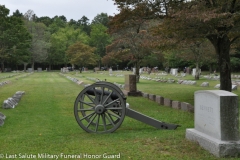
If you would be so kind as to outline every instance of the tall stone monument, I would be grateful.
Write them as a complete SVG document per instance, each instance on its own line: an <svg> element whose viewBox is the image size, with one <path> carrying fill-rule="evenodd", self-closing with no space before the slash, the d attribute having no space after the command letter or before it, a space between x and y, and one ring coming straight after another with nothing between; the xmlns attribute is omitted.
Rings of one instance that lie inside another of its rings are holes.
<svg viewBox="0 0 240 160"><path fill-rule="evenodd" d="M230 92L225 91L221 90L207 90L203 91L199 91L195 92L194 97L195 105L194 110L194 123L195 129L186 129L186 138L192 141L196 142L202 147L207 150L214 155L218 157L235 157L240 156L240 149L239 126L239 117L238 100L238 96Z"/></svg>
<svg viewBox="0 0 240 160"><path fill-rule="evenodd" d="M136 75L125 75L125 82L124 91L125 89L124 93L129 96L141 96L141 92L139 91L137 91L136 79Z"/></svg>

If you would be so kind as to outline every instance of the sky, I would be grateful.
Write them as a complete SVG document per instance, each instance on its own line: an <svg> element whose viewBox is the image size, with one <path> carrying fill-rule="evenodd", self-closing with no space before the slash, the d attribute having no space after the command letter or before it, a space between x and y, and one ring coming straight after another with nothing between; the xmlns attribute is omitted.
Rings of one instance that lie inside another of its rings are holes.
<svg viewBox="0 0 240 160"><path fill-rule="evenodd" d="M78 20L82 18L82 16L86 16L90 21L91 22L94 17L98 15L96 14L106 13L113 16L118 13L117 8L112 0L0 0L0 5L3 5L10 10L10 15L18 9L21 13L25 14L28 10L33 10L35 14L39 17L47 16L51 18L52 18L57 15L60 16L64 15L67 19L68 22L71 19Z"/></svg>

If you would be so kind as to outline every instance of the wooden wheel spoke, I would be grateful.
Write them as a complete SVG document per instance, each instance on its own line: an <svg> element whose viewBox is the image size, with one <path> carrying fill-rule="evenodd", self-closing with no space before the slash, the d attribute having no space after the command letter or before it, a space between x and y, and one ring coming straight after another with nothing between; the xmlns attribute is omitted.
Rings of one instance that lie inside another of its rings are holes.
<svg viewBox="0 0 240 160"><path fill-rule="evenodd" d="M120 98L119 98L115 100L105 105L104 104L105 108L108 108L106 107L120 100Z"/></svg>

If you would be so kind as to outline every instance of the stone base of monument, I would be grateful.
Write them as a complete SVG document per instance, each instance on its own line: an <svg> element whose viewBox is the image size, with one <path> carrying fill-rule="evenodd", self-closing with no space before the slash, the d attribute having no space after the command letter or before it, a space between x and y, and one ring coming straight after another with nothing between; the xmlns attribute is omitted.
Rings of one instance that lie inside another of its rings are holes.
<svg viewBox="0 0 240 160"><path fill-rule="evenodd" d="M240 141L223 141L214 138L205 134L194 129L187 129L186 132L186 138L191 141L196 142L202 147L207 150L214 155L218 157L235 157L240 156Z"/></svg>
<svg viewBox="0 0 240 160"><path fill-rule="evenodd" d="M129 96L142 96L142 92L141 91L131 92L126 90L122 90L124 94L124 95Z"/></svg>

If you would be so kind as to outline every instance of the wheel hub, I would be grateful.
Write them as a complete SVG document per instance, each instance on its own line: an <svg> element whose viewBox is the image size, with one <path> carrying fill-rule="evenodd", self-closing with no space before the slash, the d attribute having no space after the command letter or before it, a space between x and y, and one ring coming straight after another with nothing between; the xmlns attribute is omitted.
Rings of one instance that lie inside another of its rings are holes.
<svg viewBox="0 0 240 160"><path fill-rule="evenodd" d="M95 108L95 113L100 114L104 113L105 111L105 109L103 105L97 105Z"/></svg>

